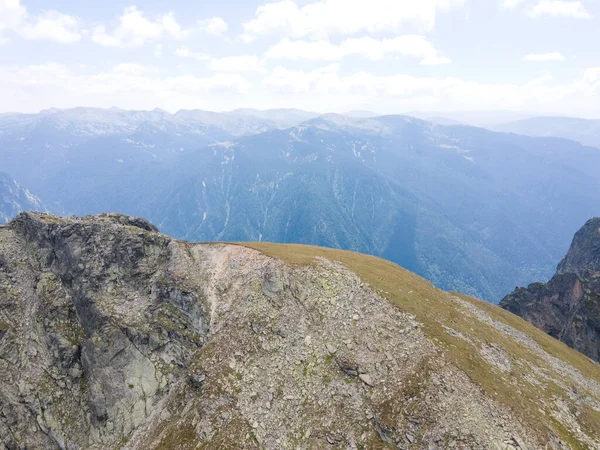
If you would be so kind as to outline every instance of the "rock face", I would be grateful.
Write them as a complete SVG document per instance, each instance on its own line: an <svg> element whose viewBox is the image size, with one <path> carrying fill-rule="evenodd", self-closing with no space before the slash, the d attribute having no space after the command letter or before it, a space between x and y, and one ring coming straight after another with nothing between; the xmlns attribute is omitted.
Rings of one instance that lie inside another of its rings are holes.
<svg viewBox="0 0 600 450"><path fill-rule="evenodd" d="M600 446L600 368L589 361L523 321L497 307L437 290L426 281L386 261L357 254L305 246L206 244L189 244L160 234L145 220L114 214L68 219L37 213L22 213L0 232L0 449L110 449L283 448L567 448Z"/></svg>
<svg viewBox="0 0 600 450"><path fill-rule="evenodd" d="M500 306L524 318L539 328L573 348L587 355L596 361L600 361L600 217L588 221L576 234L568 252L558 266L556 274L547 284L535 283L525 288L518 288L500 302Z"/></svg>

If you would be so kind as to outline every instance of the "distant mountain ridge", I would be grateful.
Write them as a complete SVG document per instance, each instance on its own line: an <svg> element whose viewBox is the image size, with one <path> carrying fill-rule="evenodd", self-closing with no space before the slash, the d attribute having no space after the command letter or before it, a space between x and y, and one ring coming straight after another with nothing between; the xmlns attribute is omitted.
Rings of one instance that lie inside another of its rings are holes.
<svg viewBox="0 0 600 450"><path fill-rule="evenodd" d="M286 128L318 116L320 114L291 109L263 110L242 109L228 112L216 112L200 110L180 110L173 114L160 109L149 111L129 111L116 108L107 109L88 107L80 107L68 109L59 109L53 108L42 111L38 114L14 114L8 113L0 116L0 130L8 129L12 126L19 125L23 127L34 126L44 122L53 124L58 128L69 130L82 135L99 135L117 133L132 132L142 124L147 123L200 124L213 126L234 135L242 135L263 132L269 129L278 128Z"/></svg>
<svg viewBox="0 0 600 450"><path fill-rule="evenodd" d="M408 115L441 124L456 124L458 123L466 125L493 129L497 125L509 122L526 119L535 116L535 114L500 110L498 111L463 111L447 112L435 111L412 111L407 113Z"/></svg>
<svg viewBox="0 0 600 450"><path fill-rule="evenodd" d="M519 284L548 279L581 222L600 212L599 152L571 141L504 134L467 126L441 126L409 116L383 116L372 118L354 118L336 114L321 115L286 129L247 110L231 115L201 111L182 111L162 121L162 111L128 113L117 109L82 112L80 130L76 111L28 119L27 127L14 118L1 121L0 148L5 169L18 181L64 214L88 215L110 210L146 217L175 237L198 241L266 241L313 244L354 250L385 257L431 280L437 286L497 301ZM278 118L282 111L268 112ZM299 111L289 112L298 120Z"/></svg>
<svg viewBox="0 0 600 450"><path fill-rule="evenodd" d="M594 120L578 118L564 117L535 117L494 126L492 129L503 132L510 132L525 135L547 137L556 137L568 139L576 141L586 145L600 147L600 120Z"/></svg>

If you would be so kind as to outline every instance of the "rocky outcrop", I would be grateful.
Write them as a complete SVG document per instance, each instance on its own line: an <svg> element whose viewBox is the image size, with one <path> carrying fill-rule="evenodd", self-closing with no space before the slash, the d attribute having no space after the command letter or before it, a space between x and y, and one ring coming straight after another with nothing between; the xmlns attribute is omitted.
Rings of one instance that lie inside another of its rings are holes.
<svg viewBox="0 0 600 450"><path fill-rule="evenodd" d="M600 361L600 217L587 222L576 234L568 252L558 266L556 274L547 284L535 283L525 288L518 288L500 302L500 306L524 318L536 326L575 349L587 355L596 361Z"/></svg>
<svg viewBox="0 0 600 450"><path fill-rule="evenodd" d="M345 252L298 246L256 245L257 249L232 244L190 244L161 235L145 220L115 214L65 219L45 214L23 213L0 232L0 449L30 449L363 448L563 448L600 445L596 431L600 406L600 369L574 352L567 361L554 352L551 337L532 337L526 322L511 323L497 308L437 290L427 282L383 260Z"/></svg>

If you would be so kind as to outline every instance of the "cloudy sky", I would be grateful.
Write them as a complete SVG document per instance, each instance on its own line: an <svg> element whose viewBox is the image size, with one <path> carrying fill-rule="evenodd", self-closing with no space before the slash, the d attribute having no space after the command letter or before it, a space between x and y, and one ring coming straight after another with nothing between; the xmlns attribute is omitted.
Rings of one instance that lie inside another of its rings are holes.
<svg viewBox="0 0 600 450"><path fill-rule="evenodd" d="M293 107L320 112L340 112L362 108L377 112L505 110L600 117L600 0L271 0L147 0L140 2L113 0L0 0L0 111L31 112L50 107L99 106L132 109L185 109L228 110L240 107L268 108Z"/></svg>

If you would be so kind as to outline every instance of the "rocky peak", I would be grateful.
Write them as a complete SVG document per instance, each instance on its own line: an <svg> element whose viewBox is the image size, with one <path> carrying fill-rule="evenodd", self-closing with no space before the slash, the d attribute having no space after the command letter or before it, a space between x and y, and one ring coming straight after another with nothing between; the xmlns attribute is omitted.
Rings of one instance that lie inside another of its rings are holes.
<svg viewBox="0 0 600 450"><path fill-rule="evenodd" d="M79 218L75 217L70 217L67 222L75 227L84 227L87 225L98 225L108 224L119 225L139 228L146 231L158 232L158 228L143 218L139 218L116 213L105 213L98 215ZM52 225L63 225L67 223L64 219L58 216L50 214L38 212L22 212L9 225L14 229L25 234L51 228Z"/></svg>
<svg viewBox="0 0 600 450"><path fill-rule="evenodd" d="M589 220L575 235L569 251L558 266L557 273L571 273L582 274L585 272L600 272L600 216Z"/></svg>
<svg viewBox="0 0 600 450"><path fill-rule="evenodd" d="M535 283L525 288L518 288L500 302L500 306L522 317L541 329L575 349L587 355L596 361L600 361L600 218L595 218L590 220L576 233L569 251L559 264L556 273L548 283Z"/></svg>
<svg viewBox="0 0 600 450"><path fill-rule="evenodd" d="M599 446L597 412L600 408L600 368L588 361L514 316L476 300L439 291L428 282L382 259L311 246L195 244L170 239L144 220L115 214L76 218L24 212L0 232L0 445L10 450L24 448L64 449L329 448L574 448Z"/></svg>

